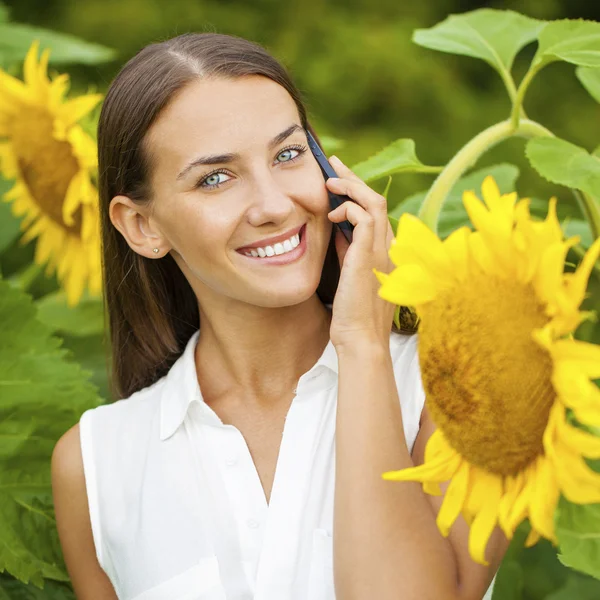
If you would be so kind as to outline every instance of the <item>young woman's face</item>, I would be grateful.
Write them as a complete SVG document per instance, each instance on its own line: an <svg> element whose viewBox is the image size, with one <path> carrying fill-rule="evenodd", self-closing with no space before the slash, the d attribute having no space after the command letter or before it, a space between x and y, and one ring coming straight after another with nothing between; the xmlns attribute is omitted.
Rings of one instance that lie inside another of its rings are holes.
<svg viewBox="0 0 600 600"><path fill-rule="evenodd" d="M226 296L246 303L266 307L289 306L306 300L315 294L333 227L327 216L329 209L327 192L321 171L308 146L295 103L284 88L266 77L249 76L240 79L193 82L183 89L161 114L148 133L147 146L153 165L151 184L153 192L152 223L161 233L173 256L199 296ZM284 234L285 240L301 229L299 247L272 259L246 256L248 245L275 246L264 240ZM240 155L229 160L222 157L208 165L201 162L208 157L228 153Z"/></svg>

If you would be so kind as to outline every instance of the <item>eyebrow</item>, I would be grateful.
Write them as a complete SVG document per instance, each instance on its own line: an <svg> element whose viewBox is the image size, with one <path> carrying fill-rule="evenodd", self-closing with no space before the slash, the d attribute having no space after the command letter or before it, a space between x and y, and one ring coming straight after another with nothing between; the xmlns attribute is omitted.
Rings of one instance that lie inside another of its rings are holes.
<svg viewBox="0 0 600 600"><path fill-rule="evenodd" d="M181 179L192 169L201 165L206 165L230 163L242 157L239 153L224 153L226 154L209 155L195 159L191 162L181 171L177 177L177 181ZM293 124L274 137L268 144L269 150L276 146L297 131L304 131L303 127L297 124Z"/></svg>

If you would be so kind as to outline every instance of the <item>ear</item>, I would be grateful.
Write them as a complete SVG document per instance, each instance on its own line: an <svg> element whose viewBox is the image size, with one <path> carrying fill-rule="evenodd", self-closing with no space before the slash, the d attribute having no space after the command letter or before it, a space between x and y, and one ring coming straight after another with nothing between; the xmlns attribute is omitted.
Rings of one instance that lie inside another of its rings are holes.
<svg viewBox="0 0 600 600"><path fill-rule="evenodd" d="M123 236L132 250L141 255L150 258L160 258L170 251L168 242L157 227L146 206L137 204L126 196L120 195L112 199L109 208L109 214L111 221ZM153 248L158 248L159 252L154 252Z"/></svg>

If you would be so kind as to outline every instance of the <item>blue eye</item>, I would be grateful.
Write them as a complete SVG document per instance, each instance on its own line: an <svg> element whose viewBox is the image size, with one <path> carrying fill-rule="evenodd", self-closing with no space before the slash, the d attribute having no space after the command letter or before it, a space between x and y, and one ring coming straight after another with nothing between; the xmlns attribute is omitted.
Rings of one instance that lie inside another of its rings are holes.
<svg viewBox="0 0 600 600"><path fill-rule="evenodd" d="M218 181L212 184L205 183L211 178L221 174L228 175L227 171L220 169L208 174L199 180L195 187L206 190L211 190L219 187L227 181ZM298 154L288 160L282 161L283 164L294 162L304 154L308 148L303 145L294 145L296 146L291 146L282 150L278 155L279 156L292 150L296 150Z"/></svg>

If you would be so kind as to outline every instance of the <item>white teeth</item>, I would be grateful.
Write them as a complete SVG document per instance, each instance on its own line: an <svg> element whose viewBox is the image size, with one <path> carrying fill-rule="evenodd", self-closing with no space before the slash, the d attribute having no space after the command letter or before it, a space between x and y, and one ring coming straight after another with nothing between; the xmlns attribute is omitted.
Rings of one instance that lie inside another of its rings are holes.
<svg viewBox="0 0 600 600"><path fill-rule="evenodd" d="M267 246L264 248L251 249L249 252L245 252L245 255L255 257L261 257L279 255L289 252L295 248L300 244L299 233L282 243L277 243L272 246Z"/></svg>

